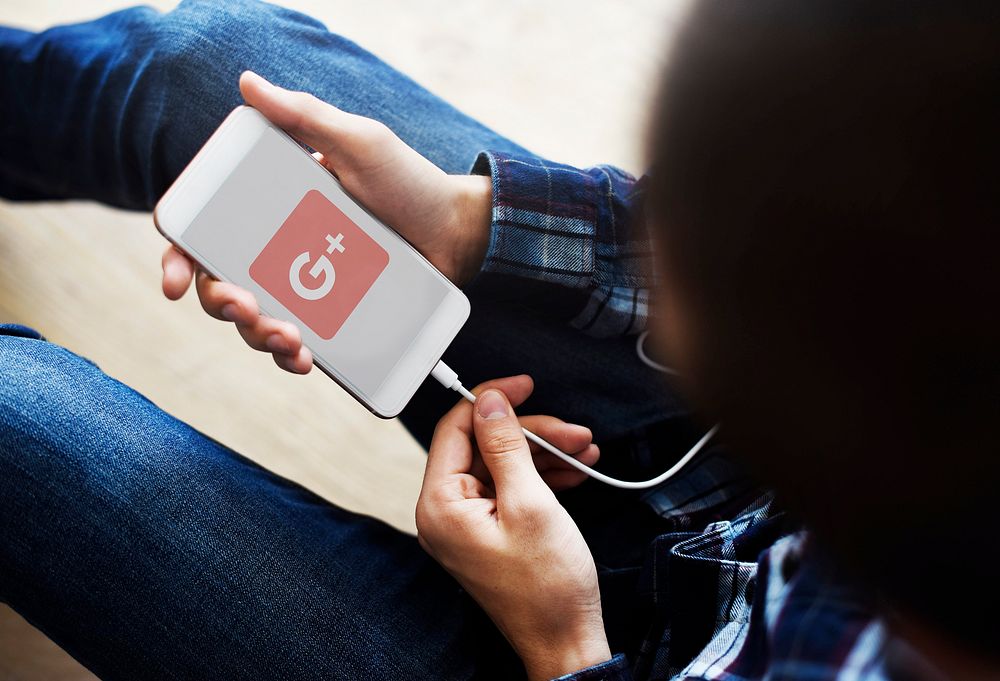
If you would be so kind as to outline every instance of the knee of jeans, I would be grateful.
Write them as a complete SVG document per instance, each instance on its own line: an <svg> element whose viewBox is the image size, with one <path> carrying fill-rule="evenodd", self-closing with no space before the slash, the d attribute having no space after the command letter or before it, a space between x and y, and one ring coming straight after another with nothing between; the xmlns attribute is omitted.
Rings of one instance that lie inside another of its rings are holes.
<svg viewBox="0 0 1000 681"><path fill-rule="evenodd" d="M0 519L6 513L59 514L58 507L90 505L118 509L150 508L188 490L195 479L188 454L204 444L204 437L168 415L138 393L109 376L91 362L59 346L44 341L0 336Z"/></svg>
<svg viewBox="0 0 1000 681"><path fill-rule="evenodd" d="M253 57L254 48L260 48L260 35L266 27L265 11L243 2L194 2L188 1L162 16L155 29L153 54L156 70L165 77L166 84L197 95L199 100L214 94L212 89L203 89L201 85L209 85L213 88L231 90L236 85L235 77ZM194 106L205 105L204 101L191 102Z"/></svg>
<svg viewBox="0 0 1000 681"><path fill-rule="evenodd" d="M174 10L164 14L156 33L158 59L171 78L203 80L215 76L232 76L230 85L236 86L235 76L247 69L256 69L304 47L298 41L302 33L324 28L322 24L302 14L270 4L251 0L229 0L220 3L215 0L185 0Z"/></svg>
<svg viewBox="0 0 1000 681"><path fill-rule="evenodd" d="M17 456L23 458L40 449L48 449L57 441L71 435L75 422L85 422L90 411L101 408L89 400L88 385L93 383L95 376L107 377L89 361L58 346L38 338L23 336L0 335L0 457Z"/></svg>
<svg viewBox="0 0 1000 681"><path fill-rule="evenodd" d="M154 203L230 111L243 102L238 85L239 74L248 69L273 78L273 72L305 49L314 33L323 26L304 16L274 5L248 0L187 0L171 11L158 16L154 24L138 27L140 33L148 33L137 42L141 63L132 93L137 105L131 109L136 112L154 112L142 119L156 124L140 135L140 144L147 152L138 161L147 165L147 203Z"/></svg>

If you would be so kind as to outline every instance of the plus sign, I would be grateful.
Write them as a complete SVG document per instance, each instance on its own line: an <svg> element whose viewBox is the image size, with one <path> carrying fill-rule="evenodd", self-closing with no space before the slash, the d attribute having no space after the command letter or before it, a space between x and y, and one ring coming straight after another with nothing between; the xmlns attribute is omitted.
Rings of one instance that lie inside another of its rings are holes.
<svg viewBox="0 0 1000 681"><path fill-rule="evenodd" d="M345 252L345 248L342 244L343 234L339 232L336 238L335 238L328 234L325 238L329 244L326 250L327 254L332 254L335 250L342 253Z"/></svg>

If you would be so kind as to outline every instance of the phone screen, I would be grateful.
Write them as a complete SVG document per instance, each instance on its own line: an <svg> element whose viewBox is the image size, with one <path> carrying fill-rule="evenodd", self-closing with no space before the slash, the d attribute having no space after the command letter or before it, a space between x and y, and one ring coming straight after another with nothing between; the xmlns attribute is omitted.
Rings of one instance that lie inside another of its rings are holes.
<svg viewBox="0 0 1000 681"><path fill-rule="evenodd" d="M371 219L322 169L276 131L267 128L243 159L182 234L185 247L217 273L254 294L264 313L298 323L304 342L358 390L371 396L376 393L449 293L447 282L398 237Z"/></svg>

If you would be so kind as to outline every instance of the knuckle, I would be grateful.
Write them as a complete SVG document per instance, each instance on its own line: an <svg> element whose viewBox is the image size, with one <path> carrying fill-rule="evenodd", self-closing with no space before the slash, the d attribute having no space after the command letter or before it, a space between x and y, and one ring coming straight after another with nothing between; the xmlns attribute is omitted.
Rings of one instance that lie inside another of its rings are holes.
<svg viewBox="0 0 1000 681"><path fill-rule="evenodd" d="M394 136L394 133L383 123L374 119L361 116L354 117L354 133L358 138L366 143L371 145L383 143Z"/></svg>
<svg viewBox="0 0 1000 681"><path fill-rule="evenodd" d="M238 300L243 307L252 315L259 315L259 312L257 302L254 296L250 292L240 289L234 298L234 300Z"/></svg>
<svg viewBox="0 0 1000 681"><path fill-rule="evenodd" d="M486 435L484 441L480 443L483 448L490 452L500 454L512 453L519 450L523 447L524 439L520 431L508 426L501 426Z"/></svg>
<svg viewBox="0 0 1000 681"><path fill-rule="evenodd" d="M418 538L422 538L427 545L433 548L439 548L457 544L469 545L475 538L470 536L468 519L461 513L451 511L449 506L433 499L424 499L422 496L417 505L415 515L415 524Z"/></svg>
<svg viewBox="0 0 1000 681"><path fill-rule="evenodd" d="M271 352L266 346L266 335L256 328L247 328L245 331L237 325L237 327L246 344L253 349L264 352ZM282 353L271 353L279 355Z"/></svg>
<svg viewBox="0 0 1000 681"><path fill-rule="evenodd" d="M284 334L292 345L297 346L301 343L301 335L297 327L287 323L280 326L279 331Z"/></svg>
<svg viewBox="0 0 1000 681"><path fill-rule="evenodd" d="M522 523L527 524L521 529L529 529L543 519L547 517L547 508L544 502L533 495L521 495L509 501L509 509L518 516Z"/></svg>
<svg viewBox="0 0 1000 681"><path fill-rule="evenodd" d="M308 112L314 116L323 104L319 99L310 93L296 90L290 92L289 96L292 100L296 108L301 112Z"/></svg>

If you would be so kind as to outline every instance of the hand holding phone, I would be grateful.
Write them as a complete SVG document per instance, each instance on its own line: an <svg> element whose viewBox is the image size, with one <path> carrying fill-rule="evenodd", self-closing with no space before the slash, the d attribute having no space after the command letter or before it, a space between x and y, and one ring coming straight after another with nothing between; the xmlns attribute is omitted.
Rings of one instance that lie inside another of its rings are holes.
<svg viewBox="0 0 1000 681"><path fill-rule="evenodd" d="M462 284L478 271L489 237L490 190L488 177L449 176L407 146L380 123L338 110L304 93L291 92L274 86L249 72L242 77L240 85L247 102L279 128L318 151L317 160L340 180L340 185L373 214L402 235L451 280ZM279 366L300 373L308 372L313 358L301 339L300 324L259 315L258 298L243 287L202 274L198 278L198 292L205 310L214 317L235 322L245 341L253 348L273 353ZM163 292L171 299L179 298L189 286L194 272L193 264L183 252L172 247L163 256ZM329 254L313 253L302 269L304 279L322 288L322 262L335 263L342 252L334 245ZM324 205L323 196L303 197L297 210L336 213L337 206ZM373 409L384 416L388 413L383 407Z"/></svg>

